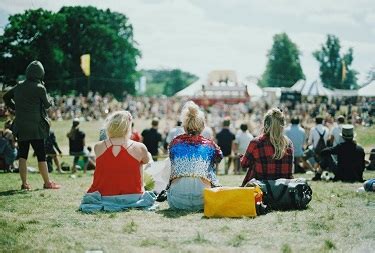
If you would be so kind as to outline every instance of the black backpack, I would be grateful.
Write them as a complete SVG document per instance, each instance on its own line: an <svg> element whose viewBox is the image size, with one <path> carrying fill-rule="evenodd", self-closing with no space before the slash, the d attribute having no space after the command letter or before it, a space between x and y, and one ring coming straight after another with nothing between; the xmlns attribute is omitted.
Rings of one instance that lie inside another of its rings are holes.
<svg viewBox="0 0 375 253"><path fill-rule="evenodd" d="M290 179L286 179L283 178L275 180L267 180L257 181L264 195L263 197L263 201L267 206L270 210L297 210L306 209L308 204L312 199L312 191L305 178Z"/></svg>
<svg viewBox="0 0 375 253"><path fill-rule="evenodd" d="M316 129L316 130L319 135L319 139L317 145L314 150L315 154L315 155L320 156L321 151L325 148L327 147L326 144L325 139L324 141L325 129L322 134Z"/></svg>

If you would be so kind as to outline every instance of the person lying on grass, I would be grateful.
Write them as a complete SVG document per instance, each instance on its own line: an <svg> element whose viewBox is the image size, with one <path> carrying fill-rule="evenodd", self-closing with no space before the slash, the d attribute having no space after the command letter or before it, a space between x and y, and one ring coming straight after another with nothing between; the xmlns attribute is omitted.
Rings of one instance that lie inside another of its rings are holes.
<svg viewBox="0 0 375 253"><path fill-rule="evenodd" d="M171 209L179 209L195 211L203 210L203 189L218 186L220 186L215 174L215 166L222 160L223 156L222 152L218 145L211 140L204 138L201 133L205 126L205 118L204 114L194 102L190 101L184 105L181 113L182 125L184 128L185 133L177 136L172 140L169 146L169 156L171 163L171 168L170 185L168 191L168 203Z"/></svg>
<svg viewBox="0 0 375 253"><path fill-rule="evenodd" d="M94 174L93 182L83 199L79 210L88 212L101 210L112 211L119 211L131 207L149 207L154 204L155 196L150 193L144 191L143 174L143 165L149 162L148 152L146 146L142 143L130 140L132 117L128 111L116 111L106 119L106 130L108 138L96 144L94 148L96 159L96 168Z"/></svg>

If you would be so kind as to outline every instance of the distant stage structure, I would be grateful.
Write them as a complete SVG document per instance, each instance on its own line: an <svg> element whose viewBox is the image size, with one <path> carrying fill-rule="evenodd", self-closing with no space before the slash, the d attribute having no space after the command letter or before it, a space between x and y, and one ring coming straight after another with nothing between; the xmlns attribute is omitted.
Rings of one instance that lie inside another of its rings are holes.
<svg viewBox="0 0 375 253"><path fill-rule="evenodd" d="M205 80L201 78L176 94L176 96L183 97L187 97L202 106L209 106L218 102L229 104L244 103L249 101L252 96L262 96L262 90L257 86L254 78L246 78L243 80L239 80L235 71L231 70L215 70L210 72Z"/></svg>

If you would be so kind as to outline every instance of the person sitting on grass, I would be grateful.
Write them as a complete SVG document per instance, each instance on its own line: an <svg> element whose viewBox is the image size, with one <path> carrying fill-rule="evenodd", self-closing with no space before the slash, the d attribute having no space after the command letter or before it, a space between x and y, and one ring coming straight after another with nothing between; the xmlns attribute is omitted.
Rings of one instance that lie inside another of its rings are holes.
<svg viewBox="0 0 375 253"><path fill-rule="evenodd" d="M293 178L292 174L293 170L293 158L294 154L292 142L284 134L285 117L282 111L277 108L272 108L265 114L264 121L263 134L251 140L245 154L241 159L241 164L242 168L249 168L241 186L245 186L250 180L254 178L258 180L275 180L281 178L285 178L289 179Z"/></svg>
<svg viewBox="0 0 375 253"><path fill-rule="evenodd" d="M153 205L155 200L155 195L144 190L143 173L143 165L149 162L148 150L144 144L136 141L130 140L132 117L128 111L116 111L106 119L106 134L109 138L98 143L94 146L94 150L96 158L96 166L92 185L88 190L81 203L80 210L88 212L103 210L110 211L118 211L123 210L129 207L149 207Z"/></svg>
<svg viewBox="0 0 375 253"><path fill-rule="evenodd" d="M46 139L45 140L45 150L47 155L47 159L48 171L51 172L52 172L53 168L52 161L53 160L56 166L58 174L59 173L64 173L61 168L60 162L57 155L56 151L58 151L58 152L61 157L62 153L62 152L58 145L55 134L51 129Z"/></svg>
<svg viewBox="0 0 375 253"><path fill-rule="evenodd" d="M333 172L335 175L334 181L340 180L346 182L357 182L355 181L363 182L363 172L365 168L365 154L364 149L353 140L354 136L354 129L353 125L342 125L342 131L341 136L344 141L333 147L323 149L320 155L324 156L337 155L337 164Z"/></svg>
<svg viewBox="0 0 375 253"><path fill-rule="evenodd" d="M73 165L71 170L72 174L76 172L76 167L78 163L80 156L84 156L84 162L86 167L87 159L87 154L85 151L85 133L79 129L80 120L78 118L74 118L73 121L71 130L67 134L67 136L69 140L69 154L73 156L74 156Z"/></svg>
<svg viewBox="0 0 375 253"><path fill-rule="evenodd" d="M371 192L375 192L375 178L371 179L370 179L366 181L365 181L363 186L365 191Z"/></svg>
<svg viewBox="0 0 375 253"><path fill-rule="evenodd" d="M182 125L186 133L177 136L172 140L169 146L169 156L171 163L171 170L170 183L167 195L168 205L173 209L181 209L194 211L203 210L203 192L204 188L208 188L220 186L215 174L215 166L220 162L223 157L221 150L217 144L211 140L204 138L201 133L205 126L205 118L204 114L194 102L190 101L184 105L181 113Z"/></svg>
<svg viewBox="0 0 375 253"><path fill-rule="evenodd" d="M16 146L16 143L15 138L12 132L9 128L6 127L7 123L6 121L5 125L5 129L4 130L0 130L0 163L2 168L0 168L0 169L4 169L6 171L12 171L14 168L14 162L16 159L18 154L18 150Z"/></svg>
<svg viewBox="0 0 375 253"><path fill-rule="evenodd" d="M96 160L95 155L92 154L92 150L91 146L88 146L87 149L87 156L88 160L84 167L84 173L88 172L86 171L89 170L95 170L96 164Z"/></svg>

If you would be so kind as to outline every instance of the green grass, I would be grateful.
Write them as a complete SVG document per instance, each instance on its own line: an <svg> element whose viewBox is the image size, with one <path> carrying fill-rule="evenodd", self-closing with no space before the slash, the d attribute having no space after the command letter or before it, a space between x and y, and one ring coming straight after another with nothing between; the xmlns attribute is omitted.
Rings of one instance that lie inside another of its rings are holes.
<svg viewBox="0 0 375 253"><path fill-rule="evenodd" d="M158 210L153 212L136 210L114 213L83 214L77 211L81 198L92 182L92 175L79 173L75 179L69 175L52 174L51 178L64 186L59 190L43 190L40 174L29 174L29 180L34 190L29 192L19 191L20 181L18 174L6 174L0 172L0 252L83 252L89 250L100 250L104 252L310 252L329 252L336 251L351 252L356 251L371 252L375 247L375 218L375 193L357 193L356 189L362 184L356 184L325 182L311 182L314 197L308 209L302 211L274 212L252 219L248 218L236 219L205 219L202 212L178 212L169 210L166 201L160 204ZM101 122L82 122L81 127L87 134L87 144L96 143ZM54 127L60 144L67 152L67 140L65 136L70 126L70 122L53 122ZM243 176L219 176L221 183L228 186L237 186L242 182ZM358 134L358 138L362 144L362 138L374 139L373 129L363 129L367 134ZM149 126L149 122L140 122L135 123L139 131ZM375 177L375 172L365 172L366 179ZM28 160L32 166L36 166L35 157ZM372 146L375 141L371 141L368 146ZM309 175L298 175L309 178ZM71 158L64 159L71 162Z"/></svg>
<svg viewBox="0 0 375 253"><path fill-rule="evenodd" d="M272 252L325 252L337 250L347 252L360 250L371 251L375 246L374 226L375 193L357 193L356 189L362 184L311 182L314 193L313 200L306 211L273 212L253 219L248 218L236 219L205 219L202 212L178 212L169 210L166 202L161 203L155 212L135 210L117 213L83 214L77 211L82 196L92 182L92 175L88 174L73 178L66 175L53 174L52 177L64 187L59 190L42 190L42 181L39 174L29 174L29 180L34 190L30 192L19 191L20 182L18 174L0 174L0 252L11 251L32 251L83 252L87 250L102 250L106 252L203 252L263 251ZM242 176L219 176L224 185L236 186L241 182ZM375 177L375 173L366 172L365 178Z"/></svg>
<svg viewBox="0 0 375 253"><path fill-rule="evenodd" d="M356 138L359 144L366 148L367 148L368 152L371 148L375 148L375 126L371 126L373 127L357 127L355 131L357 135Z"/></svg>

